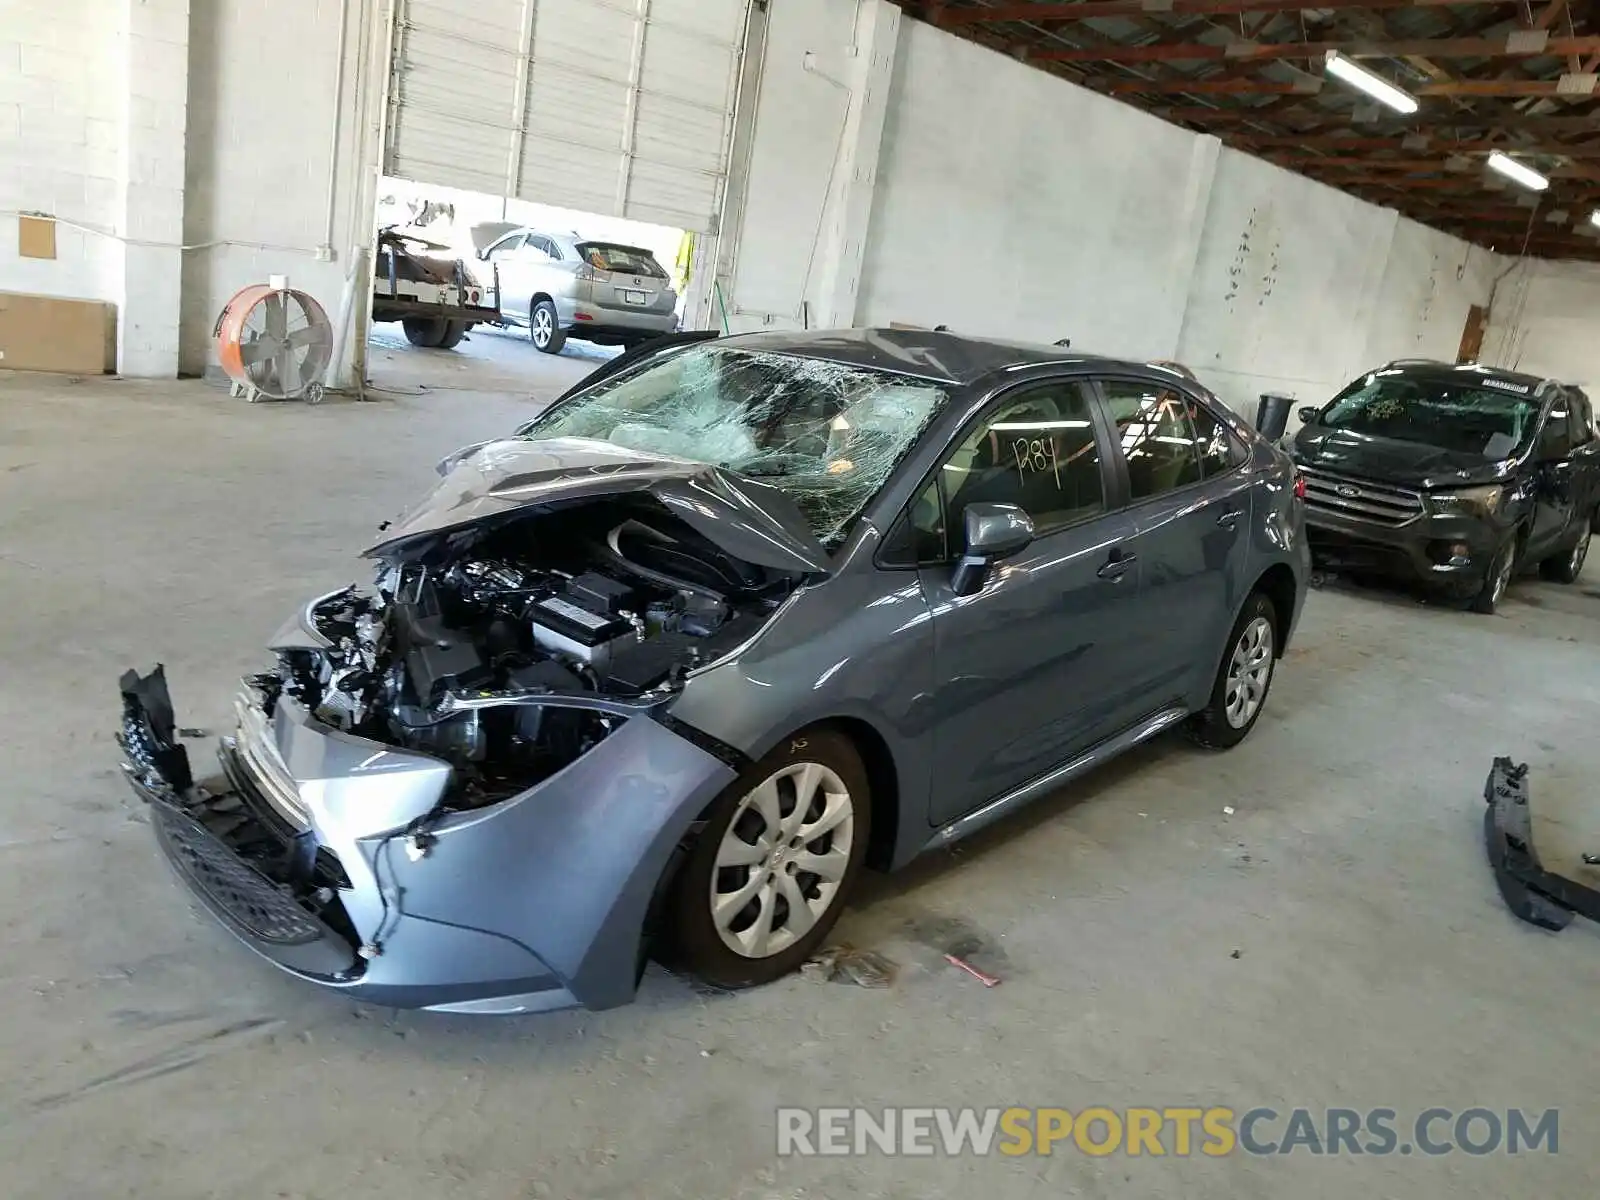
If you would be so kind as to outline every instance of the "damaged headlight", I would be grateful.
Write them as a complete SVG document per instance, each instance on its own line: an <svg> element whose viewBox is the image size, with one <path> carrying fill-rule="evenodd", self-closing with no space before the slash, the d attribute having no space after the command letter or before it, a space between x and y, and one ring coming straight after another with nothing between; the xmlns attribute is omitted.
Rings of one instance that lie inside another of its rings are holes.
<svg viewBox="0 0 1600 1200"><path fill-rule="evenodd" d="M1501 485L1488 485L1433 493L1425 495L1429 511L1435 515L1461 515L1477 517L1486 517L1494 515L1498 511L1506 489Z"/></svg>

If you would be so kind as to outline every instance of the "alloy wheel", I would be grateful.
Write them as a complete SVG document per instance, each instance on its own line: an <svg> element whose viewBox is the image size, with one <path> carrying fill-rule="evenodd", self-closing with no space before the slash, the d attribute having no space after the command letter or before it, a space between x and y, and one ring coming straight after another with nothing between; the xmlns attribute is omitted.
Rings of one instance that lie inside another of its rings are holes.
<svg viewBox="0 0 1600 1200"><path fill-rule="evenodd" d="M784 951L805 935L833 905L850 861L855 828L853 800L839 775L821 763L801 761L784 766L743 797L718 847L709 895L713 924L726 947L747 958L766 958Z"/></svg>
<svg viewBox="0 0 1600 1200"><path fill-rule="evenodd" d="M1245 627L1234 649L1228 671L1224 709L1227 721L1232 728L1240 729L1248 725L1258 711L1265 696L1273 668L1274 638L1272 625L1266 617L1258 616Z"/></svg>
<svg viewBox="0 0 1600 1200"><path fill-rule="evenodd" d="M548 310L544 308L536 308L532 316L532 339L537 347L542 348L548 345L554 332L553 320Z"/></svg>

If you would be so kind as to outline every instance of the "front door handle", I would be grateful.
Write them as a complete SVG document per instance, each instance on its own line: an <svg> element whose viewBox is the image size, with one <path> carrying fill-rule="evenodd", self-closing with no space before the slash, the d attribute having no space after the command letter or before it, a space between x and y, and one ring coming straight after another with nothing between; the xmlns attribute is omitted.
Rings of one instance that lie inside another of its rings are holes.
<svg viewBox="0 0 1600 1200"><path fill-rule="evenodd" d="M1137 556L1114 548L1108 560L1097 572L1098 577L1114 582L1120 581L1124 574L1137 563Z"/></svg>
<svg viewBox="0 0 1600 1200"><path fill-rule="evenodd" d="M1216 525L1226 529L1234 529L1243 515L1242 510L1233 509L1225 511L1217 518Z"/></svg>

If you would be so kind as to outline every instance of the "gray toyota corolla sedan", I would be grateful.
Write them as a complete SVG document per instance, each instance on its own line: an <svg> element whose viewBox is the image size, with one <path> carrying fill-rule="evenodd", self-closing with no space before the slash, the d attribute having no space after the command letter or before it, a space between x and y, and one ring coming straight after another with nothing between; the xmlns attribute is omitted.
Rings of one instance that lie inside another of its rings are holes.
<svg viewBox="0 0 1600 1200"><path fill-rule="evenodd" d="M149 807L161 847L198 898L249 947L293 974L383 1004L472 1012L515 1012L627 1002L652 952L721 987L757 984L792 970L819 947L865 865L890 869L966 835L1180 721L1204 747L1231 747L1255 724L1300 608L1308 569L1300 498L1290 462L1180 370L937 333L881 329L675 340L623 356L512 436L450 455L430 496L383 531L374 585L316 597L270 641L277 665L247 680L215 780L192 775L161 669L122 678L126 773Z"/></svg>

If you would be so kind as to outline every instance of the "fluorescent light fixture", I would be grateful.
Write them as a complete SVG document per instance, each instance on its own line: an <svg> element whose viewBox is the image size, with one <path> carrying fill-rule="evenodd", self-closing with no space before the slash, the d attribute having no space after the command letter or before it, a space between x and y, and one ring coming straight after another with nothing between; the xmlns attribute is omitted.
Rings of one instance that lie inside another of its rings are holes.
<svg viewBox="0 0 1600 1200"><path fill-rule="evenodd" d="M1543 191L1549 187L1549 179L1531 168L1499 151L1494 151L1488 157L1486 166L1524 187L1536 191Z"/></svg>
<svg viewBox="0 0 1600 1200"><path fill-rule="evenodd" d="M1589 219L1590 224L1600 228L1600 209L1592 210Z"/></svg>
<svg viewBox="0 0 1600 1200"><path fill-rule="evenodd" d="M1089 420L1066 419L1023 422L996 422L989 426L990 430L1015 432L1020 431L1033 431L1049 429L1080 428L1088 428L1091 424Z"/></svg>
<svg viewBox="0 0 1600 1200"><path fill-rule="evenodd" d="M1415 97L1382 77L1366 69L1335 51L1328 51L1325 58L1325 72L1366 93L1383 104L1403 114L1416 113L1420 104Z"/></svg>

